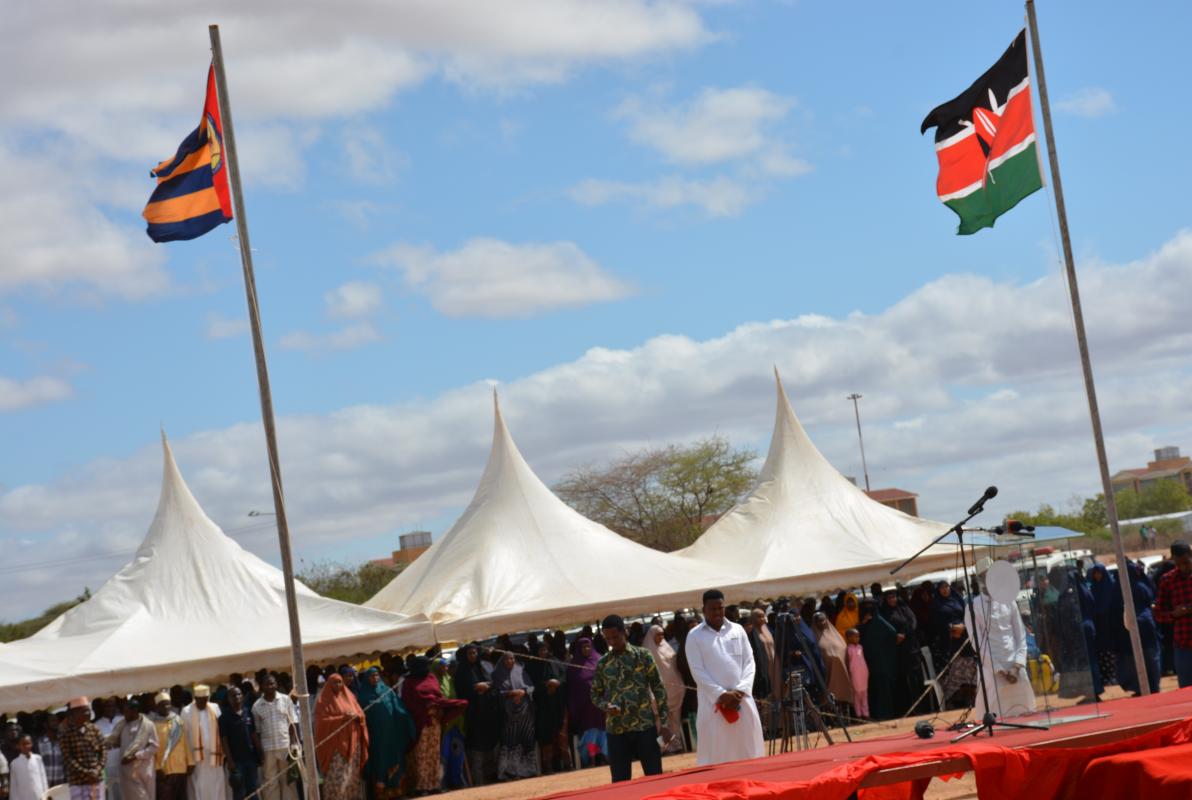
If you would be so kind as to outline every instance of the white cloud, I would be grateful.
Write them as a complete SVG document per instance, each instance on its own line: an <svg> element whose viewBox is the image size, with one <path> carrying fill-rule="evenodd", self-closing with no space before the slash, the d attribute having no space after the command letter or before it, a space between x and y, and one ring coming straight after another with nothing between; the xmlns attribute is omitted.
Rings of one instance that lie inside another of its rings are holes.
<svg viewBox="0 0 1192 800"><path fill-rule="evenodd" d="M798 414L830 461L844 474L861 474L849 391L861 391L867 458L874 484L917 490L925 516L951 520L987 484L1002 489L989 513L1000 514L1100 491L1062 277L1057 272L1029 284L1002 283L973 275L953 275L927 284L880 313L748 323L706 341L664 334L631 349L594 348L577 358L502 384L502 411L532 467L549 483L572 467L609 458L641 445L683 441L719 432L737 443L765 448L773 418L772 363L779 367ZM467 504L483 469L491 432L490 385L481 380L432 397L394 405L355 406L320 415L286 416L278 421L297 553L351 559L368 542L381 554L393 532L428 519L449 520ZM1192 296L1192 232L1183 232L1146 258L1118 267L1089 262L1081 266L1082 291L1113 470L1142 464L1154 445L1192 446L1186 399L1192 391L1185 298ZM26 538L52 546L68 534L82 540L143 535L153 514L160 477L160 452L149 429L145 446L131 457L95 461L45 483L0 490L0 548ZM200 432L173 442L180 465L208 514L233 529L271 496L258 423ZM94 589L115 568L111 561L82 566L69 583L41 584L22 574L11 575L9 616L36 611L89 583ZM277 543L268 529L236 533L246 546L273 559ZM1005 308L1016 308L1015 325L1005 325Z"/></svg>
<svg viewBox="0 0 1192 800"><path fill-rule="evenodd" d="M347 172L357 182L372 185L382 185L390 183L395 179L398 167L402 157L394 152L387 144L383 135L378 129L364 125L350 125L343 130L341 137L344 164Z"/></svg>
<svg viewBox="0 0 1192 800"><path fill-rule="evenodd" d="M371 315L380 307L382 300L382 290L379 285L352 280L326 293L324 298L327 305L329 315L334 318L359 318Z"/></svg>
<svg viewBox="0 0 1192 800"><path fill-rule="evenodd" d="M352 0L328 4L213 0L199 8L156 3L85 2L64 15L49 3L28 3L8 8L0 34L0 72L22 76L0 92L0 169L5 175L5 199L0 222L0 246L8 262L0 277L0 292L23 286L56 291L75 283L102 294L139 298L163 291L167 284L161 251L151 252L142 234L112 224L105 210L111 206L133 207L150 193L151 183L110 179L135 167L140 175L172 152L196 123L209 56L207 22L221 19L228 78L246 183L291 191L302 187L310 151L326 122L383 109L397 93L438 74L471 88L504 90L562 80L580 68L644 59L698 46L712 39L697 9L680 0L526 0L497 4L482 0L415 0L389 4ZM365 139L349 143L349 166L364 175L390 178L398 156L381 159ZM74 161L40 158L24 142L58 140Z"/></svg>
<svg viewBox="0 0 1192 800"><path fill-rule="evenodd" d="M100 207L104 199L91 193L92 186L75 178L78 165L30 153L19 154L0 140L0 173L4 174L6 190L0 196L0 252L4 253L4 268L0 270L0 294L27 287L51 294L83 286L107 294L135 300L167 290L170 282L162 266L164 255L141 230L115 224Z"/></svg>
<svg viewBox="0 0 1192 800"><path fill-rule="evenodd" d="M62 400L72 396L72 387L65 381L51 376L38 376L22 381L0 376L0 413L44 405Z"/></svg>
<svg viewBox="0 0 1192 800"><path fill-rule="evenodd" d="M617 111L616 115L629 121L631 139L657 150L670 162L687 165L705 165L739 160L778 147L769 130L772 124L784 118L794 105L794 100L758 87L745 86L727 89L707 88L688 104L668 107L637 97L626 100Z"/></svg>
<svg viewBox="0 0 1192 800"><path fill-rule="evenodd" d="M394 266L403 274L407 287L428 296L435 309L451 317L526 317L552 310L620 299L632 293L631 286L607 272L572 242L515 244L488 238L476 238L454 251L440 253L431 248L400 244L376 255L377 262Z"/></svg>
<svg viewBox="0 0 1192 800"><path fill-rule="evenodd" d="M689 103L667 106L652 98L630 97L619 106L614 115L629 122L629 138L658 152L666 161L692 170L713 167L732 170L734 174L703 178L674 174L651 179L631 181L598 179L586 179L568 190L573 201L592 206L624 201L642 208L664 210L693 205L709 217L736 217L761 196L772 181L797 177L812 170L810 162L792 155L789 143L777 128L795 105L795 100L752 85L726 89L706 88Z"/></svg>
<svg viewBox="0 0 1192 800"><path fill-rule="evenodd" d="M353 349L379 341L383 338L374 325L368 322L361 322L348 325L325 334L315 334L304 331L296 331L283 335L278 342L282 349L316 352L341 351Z"/></svg>
<svg viewBox="0 0 1192 800"><path fill-rule="evenodd" d="M587 179L571 188L569 194L573 200L584 205L597 206L620 201L628 201L646 209L666 210L687 206L696 207L709 217L732 217L740 215L758 196L760 190L733 179L722 176L708 180L695 180L672 175L650 181L632 182Z"/></svg>
<svg viewBox="0 0 1192 800"><path fill-rule="evenodd" d="M1065 113L1088 118L1096 118L1115 113L1117 109L1113 96L1109 90L1099 87L1086 87L1072 93L1061 99L1056 104L1057 109Z"/></svg>
<svg viewBox="0 0 1192 800"><path fill-rule="evenodd" d="M243 335L249 332L249 325L247 319L226 317L216 311L207 315L205 332L207 339L214 340L229 338Z"/></svg>

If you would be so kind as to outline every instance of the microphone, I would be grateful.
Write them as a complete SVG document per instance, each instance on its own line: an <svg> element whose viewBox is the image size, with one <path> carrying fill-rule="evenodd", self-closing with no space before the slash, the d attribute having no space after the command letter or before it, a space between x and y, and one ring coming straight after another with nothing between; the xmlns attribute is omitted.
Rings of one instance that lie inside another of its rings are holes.
<svg viewBox="0 0 1192 800"><path fill-rule="evenodd" d="M996 486L989 486L985 491L982 497L970 507L967 513L970 515L975 515L983 510L984 505L988 500L997 496L998 490Z"/></svg>

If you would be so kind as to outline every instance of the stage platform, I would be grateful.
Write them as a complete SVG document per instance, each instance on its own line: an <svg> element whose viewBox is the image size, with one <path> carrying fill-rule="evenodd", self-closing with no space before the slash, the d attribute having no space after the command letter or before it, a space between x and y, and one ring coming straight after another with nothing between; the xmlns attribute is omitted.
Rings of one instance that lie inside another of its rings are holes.
<svg viewBox="0 0 1192 800"><path fill-rule="evenodd" d="M1192 688L1158 693L1144 698L1130 698L1093 705L1068 707L1052 711L1053 726L1048 730L1000 730L991 738L981 734L954 745L948 740L956 734L940 729L935 738L923 740L911 734L900 734L716 766L698 767L620 784L550 795L551 800L570 798L589 800L644 800L648 798L708 798L783 797L786 793L778 785L827 779L837 768L848 767L848 772L863 776L855 783L860 789L886 787L971 771L974 759L994 746L1020 749L1085 748L1109 745L1146 734L1184 720L1192 720ZM1014 721L1047 722L1042 714ZM771 784L774 792L759 784Z"/></svg>

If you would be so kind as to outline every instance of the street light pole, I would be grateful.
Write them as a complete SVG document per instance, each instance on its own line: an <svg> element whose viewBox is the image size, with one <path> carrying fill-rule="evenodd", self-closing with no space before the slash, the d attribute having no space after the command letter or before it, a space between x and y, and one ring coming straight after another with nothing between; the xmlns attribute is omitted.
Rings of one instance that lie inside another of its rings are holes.
<svg viewBox="0 0 1192 800"><path fill-rule="evenodd" d="M858 401L863 395L854 392L845 398L853 401L862 463L866 492L870 491L870 483L867 469L859 412Z"/></svg>

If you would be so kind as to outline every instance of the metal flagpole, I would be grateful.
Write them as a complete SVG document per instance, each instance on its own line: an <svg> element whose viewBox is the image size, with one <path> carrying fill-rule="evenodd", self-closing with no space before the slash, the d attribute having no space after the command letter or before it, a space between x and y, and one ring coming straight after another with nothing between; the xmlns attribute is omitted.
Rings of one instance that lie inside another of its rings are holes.
<svg viewBox="0 0 1192 800"><path fill-rule="evenodd" d="M1056 150L1034 4L1033 0L1025 0L1034 63L1063 252L1078 345L1106 507L1106 512L1113 539L1120 587L1124 606L1124 622L1130 638L1140 693L1145 696L1150 694L1145 661L1141 645L1124 547L1120 532L1115 499L1111 482L1082 311Z"/></svg>
<svg viewBox="0 0 1192 800"><path fill-rule="evenodd" d="M223 148L227 166L242 263L257 372L263 421L266 439L290 630L293 680L298 696L305 771L304 786L307 800L319 800L319 794L314 725L306 674L294 581L290 541L278 452L273 408L265 355L247 222L242 194L235 141L218 25L210 25L209 29L218 98L223 128Z"/></svg>
<svg viewBox="0 0 1192 800"><path fill-rule="evenodd" d="M870 484L864 450L859 415L858 400L863 396L855 392L846 397L853 402L854 406L862 463L864 479L867 493L870 490Z"/></svg>

